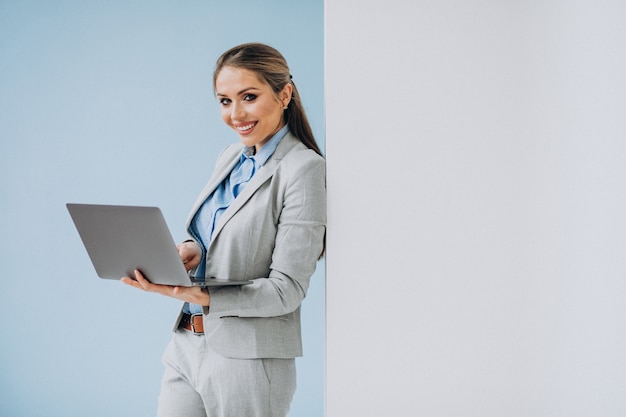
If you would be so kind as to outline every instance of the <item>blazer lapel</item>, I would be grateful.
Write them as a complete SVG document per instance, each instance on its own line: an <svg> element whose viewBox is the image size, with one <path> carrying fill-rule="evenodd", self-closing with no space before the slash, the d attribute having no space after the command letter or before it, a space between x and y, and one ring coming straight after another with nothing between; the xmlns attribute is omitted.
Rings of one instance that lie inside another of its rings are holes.
<svg viewBox="0 0 626 417"><path fill-rule="evenodd" d="M280 142L277 148L272 155L260 170L256 173L238 196L234 199L216 224L214 229L212 242L214 241L224 226L241 208L269 178L273 176L281 159L300 141L289 132ZM229 174L232 169L232 165L228 172ZM216 184L213 189L218 185Z"/></svg>
<svg viewBox="0 0 626 417"><path fill-rule="evenodd" d="M239 160L242 150L242 146L231 146L224 151L225 155L219 160L225 161L220 166L216 166L215 173L201 192L193 205L187 220L186 226L188 231L194 217L206 199L230 173Z"/></svg>

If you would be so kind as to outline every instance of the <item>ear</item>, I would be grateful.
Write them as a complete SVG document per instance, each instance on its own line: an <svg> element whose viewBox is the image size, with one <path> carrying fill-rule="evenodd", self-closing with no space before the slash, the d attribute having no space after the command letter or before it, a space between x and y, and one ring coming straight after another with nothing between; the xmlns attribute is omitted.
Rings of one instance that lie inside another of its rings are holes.
<svg viewBox="0 0 626 417"><path fill-rule="evenodd" d="M291 83L287 83L285 86L278 95L280 100L285 108L287 107L291 100L293 91L293 86Z"/></svg>

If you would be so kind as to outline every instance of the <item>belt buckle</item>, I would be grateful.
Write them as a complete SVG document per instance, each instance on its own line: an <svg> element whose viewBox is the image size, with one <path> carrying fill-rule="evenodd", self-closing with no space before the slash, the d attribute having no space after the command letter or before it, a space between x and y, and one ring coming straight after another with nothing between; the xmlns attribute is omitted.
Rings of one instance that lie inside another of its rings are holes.
<svg viewBox="0 0 626 417"><path fill-rule="evenodd" d="M202 331L196 331L194 318L200 316L198 317L202 317L202 314L191 314L189 320L190 320L190 324L191 330L194 335L202 335L205 333Z"/></svg>

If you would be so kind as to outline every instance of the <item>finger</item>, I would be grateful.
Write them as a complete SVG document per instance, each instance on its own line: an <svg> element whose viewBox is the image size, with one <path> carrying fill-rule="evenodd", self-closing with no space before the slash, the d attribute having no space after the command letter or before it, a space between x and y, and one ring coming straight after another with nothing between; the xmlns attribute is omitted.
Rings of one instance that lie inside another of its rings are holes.
<svg viewBox="0 0 626 417"><path fill-rule="evenodd" d="M152 285L152 284L143 274L140 270L136 269L135 271L134 269L134 277L128 277L130 276L123 277L132 283L137 284L143 286L148 285Z"/></svg>
<svg viewBox="0 0 626 417"><path fill-rule="evenodd" d="M178 254L182 261L185 257L185 249L184 245L180 244L177 244L176 246Z"/></svg>
<svg viewBox="0 0 626 417"><path fill-rule="evenodd" d="M142 288L147 291L150 291L151 289L152 284L147 280L139 270L135 270L135 274L136 282L140 284L141 288Z"/></svg>
<svg viewBox="0 0 626 417"><path fill-rule="evenodd" d="M174 287L167 285L152 284L147 278L146 279L143 275L139 270L136 270L135 273L137 283L138 283L143 290L164 295L171 296L172 290Z"/></svg>
<svg viewBox="0 0 626 417"><path fill-rule="evenodd" d="M129 286L131 286L135 288L142 289L143 291L143 287L134 279L128 277L124 277L120 279L123 283Z"/></svg>

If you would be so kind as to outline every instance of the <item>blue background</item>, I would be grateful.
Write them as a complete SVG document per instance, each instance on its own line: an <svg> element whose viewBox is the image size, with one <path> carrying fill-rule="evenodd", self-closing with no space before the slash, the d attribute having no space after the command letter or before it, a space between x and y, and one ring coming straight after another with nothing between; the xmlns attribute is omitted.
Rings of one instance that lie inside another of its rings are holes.
<svg viewBox="0 0 626 417"><path fill-rule="evenodd" d="M324 143L323 68L323 2L319 0L258 2L252 1L187 1L81 2L59 1L0 1L0 280L0 416L154 416L162 369L160 358L181 303L177 301L135 291L115 281L98 280L64 205L69 202L151 205L160 206L176 241L186 238L183 226L191 205L210 174L219 149L239 139L222 123L212 91L211 78L214 62L221 52L241 42L258 41L274 45L287 59L321 147ZM318 268L303 307L305 357L298 359L298 388L290 416L323 416L324 402L324 262Z"/></svg>

